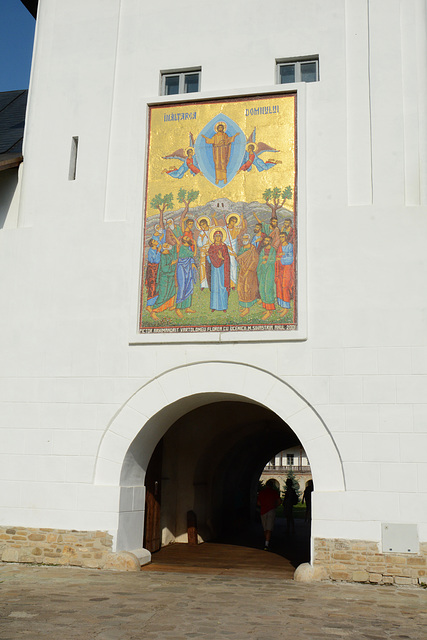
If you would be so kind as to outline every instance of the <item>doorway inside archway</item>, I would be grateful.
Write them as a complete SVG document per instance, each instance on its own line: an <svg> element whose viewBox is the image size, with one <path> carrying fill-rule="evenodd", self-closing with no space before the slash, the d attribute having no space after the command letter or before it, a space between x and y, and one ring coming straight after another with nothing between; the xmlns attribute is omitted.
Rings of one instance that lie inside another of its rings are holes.
<svg viewBox="0 0 427 640"><path fill-rule="evenodd" d="M171 425L157 446L148 465L145 484L147 493L144 544L153 553L174 543L188 544L189 514L195 520L199 542L212 542L263 550L263 533L256 502L260 477L267 464L278 452L301 446L297 436L289 426L272 411L260 405L238 400L224 400L198 407L181 417ZM293 540L286 536L284 519L278 516L270 550L289 560L294 567L310 559L310 528L298 523ZM175 545L174 553L179 553Z"/></svg>

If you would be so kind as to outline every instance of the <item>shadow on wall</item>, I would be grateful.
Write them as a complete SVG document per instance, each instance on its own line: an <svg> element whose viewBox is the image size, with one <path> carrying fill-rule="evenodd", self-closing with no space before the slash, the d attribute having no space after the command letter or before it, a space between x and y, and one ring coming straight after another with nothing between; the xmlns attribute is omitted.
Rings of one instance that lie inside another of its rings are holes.
<svg viewBox="0 0 427 640"><path fill-rule="evenodd" d="M8 217L13 218L17 217L14 214L12 204L18 184L18 168L12 168L4 171L0 171L0 229L6 226L6 220ZM16 226L14 221L10 220L11 224L7 224L7 226Z"/></svg>

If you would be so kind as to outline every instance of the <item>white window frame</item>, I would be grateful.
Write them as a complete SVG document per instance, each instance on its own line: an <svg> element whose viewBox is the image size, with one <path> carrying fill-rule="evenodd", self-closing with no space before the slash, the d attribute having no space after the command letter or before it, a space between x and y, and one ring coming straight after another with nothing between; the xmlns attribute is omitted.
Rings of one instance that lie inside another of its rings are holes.
<svg viewBox="0 0 427 640"><path fill-rule="evenodd" d="M199 81L198 92L190 92L192 93L196 93L200 92L201 88L201 67L196 68L191 68L183 70L170 70L161 72L160 95L176 95L183 94L187 95L187 92L184 91L185 87L185 75L197 74ZM178 94L166 94L166 78L175 76L179 78Z"/></svg>
<svg viewBox="0 0 427 640"><path fill-rule="evenodd" d="M316 63L316 78L315 82L318 82L320 80L319 69L319 56L309 56L305 57L288 59L282 59L276 60L276 84L289 84L287 83L282 83L280 76L280 68L283 66L294 66L295 70L295 83L300 82L304 82L301 78L301 65L307 63Z"/></svg>

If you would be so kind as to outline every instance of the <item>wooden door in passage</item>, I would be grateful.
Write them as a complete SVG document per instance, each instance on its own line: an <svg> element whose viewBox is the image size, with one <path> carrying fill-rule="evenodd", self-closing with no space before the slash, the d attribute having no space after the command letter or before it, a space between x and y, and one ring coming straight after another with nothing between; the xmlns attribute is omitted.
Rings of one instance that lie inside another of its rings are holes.
<svg viewBox="0 0 427 640"><path fill-rule="evenodd" d="M147 469L145 481L146 491L145 517L144 536L144 547L152 553L159 550L161 546L161 529L160 524L161 502L161 487L162 457L163 441L161 440L156 447L151 458Z"/></svg>

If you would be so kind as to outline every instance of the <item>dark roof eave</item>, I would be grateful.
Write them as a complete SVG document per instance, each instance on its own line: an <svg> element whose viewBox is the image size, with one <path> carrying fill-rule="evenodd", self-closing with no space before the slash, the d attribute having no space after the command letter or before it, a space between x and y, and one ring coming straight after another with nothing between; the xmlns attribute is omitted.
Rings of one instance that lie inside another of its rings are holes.
<svg viewBox="0 0 427 640"><path fill-rule="evenodd" d="M0 171L4 171L12 168L17 167L23 162L23 156L20 154L0 154Z"/></svg>
<svg viewBox="0 0 427 640"><path fill-rule="evenodd" d="M23 4L35 19L37 16L38 0L21 0L22 4Z"/></svg>

